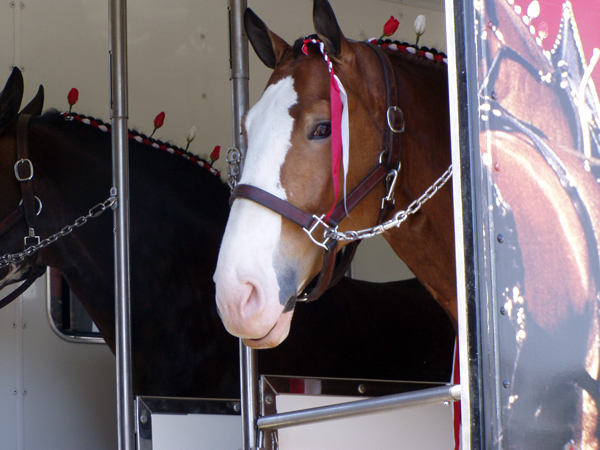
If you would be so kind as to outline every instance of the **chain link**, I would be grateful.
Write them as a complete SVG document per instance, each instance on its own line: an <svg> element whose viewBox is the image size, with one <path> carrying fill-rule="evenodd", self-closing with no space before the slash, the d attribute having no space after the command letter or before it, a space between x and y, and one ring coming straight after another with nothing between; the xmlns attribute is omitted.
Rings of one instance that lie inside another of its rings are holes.
<svg viewBox="0 0 600 450"><path fill-rule="evenodd" d="M101 215L105 210L111 208L115 203L118 197L112 196L103 202L96 205L90 209L87 215L77 218L73 224L66 226L58 232L43 240L37 244L29 247L20 253L14 254L7 254L1 257L0 258L0 268L2 268L22 261L27 257L31 256L39 250L53 243L57 240L71 233L74 229L82 226L91 218L95 218Z"/></svg>
<svg viewBox="0 0 600 450"><path fill-rule="evenodd" d="M422 205L430 199L442 188L452 175L452 166L451 164L441 177L432 185L426 190L422 196L415 200L404 210L397 212L392 219L374 227L365 229L358 231L352 231L340 232L332 228L327 228L324 233L324 237L340 241L352 241L370 238L383 233L394 227L399 227L401 223L405 221L409 216L415 213L420 209Z"/></svg>
<svg viewBox="0 0 600 450"><path fill-rule="evenodd" d="M241 167L242 155L241 151L235 147L231 147L227 152L226 156L228 179L228 184L232 192L239 180Z"/></svg>

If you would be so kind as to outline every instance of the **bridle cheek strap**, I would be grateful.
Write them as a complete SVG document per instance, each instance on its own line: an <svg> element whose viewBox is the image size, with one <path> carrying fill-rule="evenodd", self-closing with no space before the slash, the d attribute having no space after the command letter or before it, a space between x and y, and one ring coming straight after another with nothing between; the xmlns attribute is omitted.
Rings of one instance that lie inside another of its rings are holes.
<svg viewBox="0 0 600 450"><path fill-rule="evenodd" d="M37 266L31 261L32 265L30 271L26 280L17 288L12 292L2 299L0 301L0 309L4 308L18 297L24 293L34 282L46 272L46 267Z"/></svg>
<svg viewBox="0 0 600 450"><path fill-rule="evenodd" d="M39 237L34 236L34 228L37 223L37 217L41 209L41 203L34 193L32 182L34 174L33 165L29 159L28 138L28 131L31 115L27 114L21 114L18 119L16 136L17 156L17 161L14 166L15 177L19 182L21 189L22 201L21 206L17 207L12 213L0 222L0 236L6 232L19 221L24 218L30 231L29 236L25 236L25 247L27 248L33 240L39 241ZM40 277L46 272L46 267L37 266L35 263L35 256L29 256L30 267L28 276L24 282L16 289L4 298L0 300L0 309L9 304L24 292Z"/></svg>

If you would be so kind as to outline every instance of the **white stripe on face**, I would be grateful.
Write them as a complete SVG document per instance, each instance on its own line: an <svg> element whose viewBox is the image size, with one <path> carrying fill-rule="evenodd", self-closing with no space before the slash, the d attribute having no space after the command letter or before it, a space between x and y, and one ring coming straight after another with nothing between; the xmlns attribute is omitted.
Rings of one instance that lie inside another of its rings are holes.
<svg viewBox="0 0 600 450"><path fill-rule="evenodd" d="M289 112L290 108L297 103L297 94L294 89L292 76L288 76L267 88L258 103L248 112L245 123L248 140L248 146L247 157L244 163L244 168L240 182L260 187L281 198L286 200L286 194L280 183L280 171L291 144L291 137L294 121Z"/></svg>
<svg viewBox="0 0 600 450"><path fill-rule="evenodd" d="M281 292L275 260L279 246L282 223L280 215L249 200L239 199L234 202L224 235L214 279L216 283L218 305L224 323L230 332L244 337L259 338L268 332L278 320L283 310L281 298L295 295L296 285L292 287L291 292ZM248 149L240 182L259 187L283 199L287 199L280 178L281 169L291 144L291 138L294 122L289 110L297 101L297 95L293 87L293 78L286 77L266 89L258 103L248 112L245 123L248 142ZM242 305L250 285L254 287L255 299ZM296 278L287 274L283 278L287 280Z"/></svg>

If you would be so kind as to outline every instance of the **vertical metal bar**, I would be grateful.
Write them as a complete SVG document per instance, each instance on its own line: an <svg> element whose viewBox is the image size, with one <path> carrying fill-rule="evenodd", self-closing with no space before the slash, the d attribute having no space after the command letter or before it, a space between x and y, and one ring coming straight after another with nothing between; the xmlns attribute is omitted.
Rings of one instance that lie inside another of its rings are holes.
<svg viewBox="0 0 600 450"><path fill-rule="evenodd" d="M480 335L478 316L479 303L478 282L476 275L480 269L477 264L474 222L473 198L474 194L472 155L478 152L478 128L471 126L478 118L478 106L471 103L477 96L475 81L477 76L477 67L475 63L474 38L474 20L473 3L468 0L445 0L446 22L446 35L448 55L449 88L452 148L454 216L457 284L458 296L458 326L460 365L460 376L462 389L461 402L461 418L462 424L461 447L475 450L485 447L485 438L482 423L483 412L482 397L483 389L480 369L481 353L477 340Z"/></svg>
<svg viewBox="0 0 600 450"><path fill-rule="evenodd" d="M232 93L232 116L233 146L239 150L242 156L240 164L240 172L242 169L246 148L241 125L243 116L249 107L249 96L248 85L249 77L248 42L243 23L243 18L247 5L247 0L229 0L228 5L230 36L230 74ZM258 415L258 378L256 350L248 349L240 339L240 363L242 434L243 450L253 450L258 446L256 422Z"/></svg>
<svg viewBox="0 0 600 450"><path fill-rule="evenodd" d="M240 338L240 370L241 392L242 441L243 445L242 450L255 450L258 446L257 439L258 431L257 427L258 409L258 384L257 355L256 350L248 348Z"/></svg>
<svg viewBox="0 0 600 450"><path fill-rule="evenodd" d="M129 253L129 155L127 122L128 114L127 41L127 29L126 0L109 0L109 48L111 72L111 113L113 160L113 180L118 199L114 217L115 237L115 309L117 380L118 440L119 450L134 450L134 408L132 384L130 322Z"/></svg>
<svg viewBox="0 0 600 450"><path fill-rule="evenodd" d="M243 116L249 107L249 88L248 90L249 79L248 40L245 31L243 21L244 13L247 7L247 0L229 0L230 42L230 75L232 91L232 115L233 137L233 145L238 148L243 156L245 154L246 146L242 133L241 125Z"/></svg>

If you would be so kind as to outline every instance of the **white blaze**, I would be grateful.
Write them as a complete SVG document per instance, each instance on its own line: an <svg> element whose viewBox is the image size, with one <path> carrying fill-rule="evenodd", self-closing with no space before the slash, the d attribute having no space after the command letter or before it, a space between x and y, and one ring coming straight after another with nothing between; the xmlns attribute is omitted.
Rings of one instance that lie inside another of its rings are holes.
<svg viewBox="0 0 600 450"><path fill-rule="evenodd" d="M233 204L223 239L214 279L216 283L218 305L224 322L229 330L242 337L252 337L253 332L272 327L281 314L283 307L279 302L279 287L273 263L273 258L279 243L282 220L280 215L254 202L238 198ZM286 195L280 181L280 172L291 144L291 135L294 121L288 110L297 102L297 95L293 87L293 78L286 77L266 89L258 103L248 113L245 121L248 143L243 172L240 183L257 186L285 200ZM253 286L261 300L250 307L240 307L249 284Z"/></svg>

